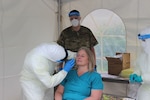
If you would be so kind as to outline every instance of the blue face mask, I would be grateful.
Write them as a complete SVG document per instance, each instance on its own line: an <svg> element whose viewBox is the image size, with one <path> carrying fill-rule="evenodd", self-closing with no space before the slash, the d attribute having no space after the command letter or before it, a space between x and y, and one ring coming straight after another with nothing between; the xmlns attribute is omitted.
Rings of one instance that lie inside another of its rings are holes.
<svg viewBox="0 0 150 100"><path fill-rule="evenodd" d="M150 34L143 35L139 34L138 35L138 39L141 39L142 41L146 41L145 40L150 38Z"/></svg>
<svg viewBox="0 0 150 100"><path fill-rule="evenodd" d="M64 61L61 60L59 60L55 62L61 63Z"/></svg>

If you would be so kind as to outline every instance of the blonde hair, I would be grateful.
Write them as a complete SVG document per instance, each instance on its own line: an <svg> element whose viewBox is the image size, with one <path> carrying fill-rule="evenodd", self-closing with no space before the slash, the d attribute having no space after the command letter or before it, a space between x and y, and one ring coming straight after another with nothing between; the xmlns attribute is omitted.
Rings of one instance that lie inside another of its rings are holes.
<svg viewBox="0 0 150 100"><path fill-rule="evenodd" d="M86 47L81 47L78 51L79 53L80 50L84 50L88 56L89 63L88 67L89 71L90 72L94 71L95 63L94 64L95 61L93 52L88 48ZM75 69L79 68L77 67L79 66L75 65Z"/></svg>

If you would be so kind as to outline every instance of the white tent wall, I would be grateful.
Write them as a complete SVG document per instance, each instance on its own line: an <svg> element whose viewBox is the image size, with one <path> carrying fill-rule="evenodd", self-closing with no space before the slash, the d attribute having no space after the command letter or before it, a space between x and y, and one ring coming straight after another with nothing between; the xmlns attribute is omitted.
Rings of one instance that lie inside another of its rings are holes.
<svg viewBox="0 0 150 100"><path fill-rule="evenodd" d="M148 0L93 0L89 1L85 0L71 0L73 1L67 0L61 0L63 1L62 8L62 29L63 29L69 26L70 24L70 22L68 16L68 12L71 10L76 9L80 11L82 19L81 18L81 23L82 21L88 14L97 9L107 9L114 12L115 13L121 18L125 25L127 38L127 51L125 52L130 52L131 54L131 66L133 66L133 63L137 56L137 48L139 44L139 40L137 40L137 34L144 28L150 25L150 13L148 13L148 9L150 9L149 2L150 4L150 1Z"/></svg>
<svg viewBox="0 0 150 100"><path fill-rule="evenodd" d="M62 8L62 30L70 25L70 22L68 16L68 12L74 9L76 9L80 11L82 19L81 18L81 23L82 21L88 14L97 9L107 9L114 12L115 13L121 18L125 26L126 31L127 43L126 48L126 52L129 52L131 57L130 63L131 61L131 67L134 67L134 63L137 56L140 45L139 46L139 41L137 38L138 33L143 29L150 25L150 14L148 11L149 8L150 10L150 5L149 7L150 1L148 0L87 0L71 0L73 1L67 0L61 0L63 1ZM127 86L126 84L119 84L121 83L116 84L108 82L104 82L105 90L104 88L104 93L114 94L115 95L126 96L127 94L126 90Z"/></svg>
<svg viewBox="0 0 150 100"><path fill-rule="evenodd" d="M25 55L28 51L37 45L43 42L55 41L58 37L57 29L58 31L57 22L57 9L58 5L56 0L0 0L0 100L22 100L22 94L19 81L19 75L22 68L23 63ZM131 52L131 64L135 60L137 53L137 48L139 43L137 39L137 35L139 31L149 25L150 21L150 13L148 13L149 6L150 2L149 0L62 0L62 29L63 29L70 25L68 17L68 12L73 9L77 9L81 12L82 20L88 14L93 11L97 9L107 9L112 11L121 17L125 25L127 34L127 52Z"/></svg>
<svg viewBox="0 0 150 100"><path fill-rule="evenodd" d="M22 100L22 94L19 81L19 75L22 68L24 59L27 52L36 46L44 42L48 42L57 40L56 34L58 34L57 29L57 9L58 5L56 1L50 0L0 0L0 100Z"/></svg>

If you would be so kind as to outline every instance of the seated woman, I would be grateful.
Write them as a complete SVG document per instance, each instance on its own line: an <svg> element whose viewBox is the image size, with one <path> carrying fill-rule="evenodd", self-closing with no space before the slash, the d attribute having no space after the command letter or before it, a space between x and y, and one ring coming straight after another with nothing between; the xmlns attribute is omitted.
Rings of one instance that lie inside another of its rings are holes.
<svg viewBox="0 0 150 100"><path fill-rule="evenodd" d="M76 62L75 69L72 70L68 73L66 77L61 83L58 87L55 93L55 100L100 100L102 95L103 85L102 79L100 74L94 71L94 57L92 53L89 49L85 47L81 47L77 53L76 60Z"/></svg>

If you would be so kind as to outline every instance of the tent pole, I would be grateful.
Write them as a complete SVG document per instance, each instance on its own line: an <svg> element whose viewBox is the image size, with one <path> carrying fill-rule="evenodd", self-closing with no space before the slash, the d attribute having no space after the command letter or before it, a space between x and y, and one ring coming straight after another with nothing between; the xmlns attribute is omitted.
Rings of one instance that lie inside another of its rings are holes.
<svg viewBox="0 0 150 100"><path fill-rule="evenodd" d="M58 4L58 16L57 14L58 18L58 36L60 34L61 30L61 0L57 0Z"/></svg>

